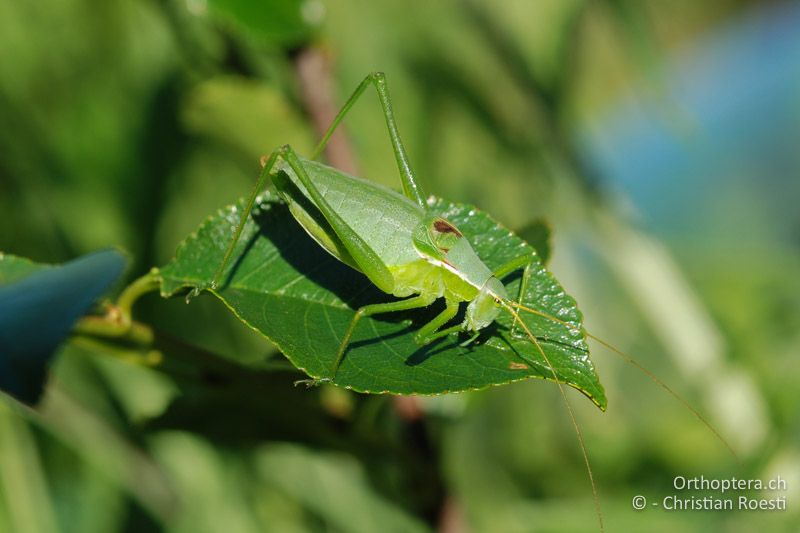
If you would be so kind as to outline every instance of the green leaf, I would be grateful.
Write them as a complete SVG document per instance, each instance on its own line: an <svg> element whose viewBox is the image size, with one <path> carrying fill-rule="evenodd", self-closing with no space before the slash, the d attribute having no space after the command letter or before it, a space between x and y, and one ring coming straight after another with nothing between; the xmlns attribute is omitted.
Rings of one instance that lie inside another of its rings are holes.
<svg viewBox="0 0 800 533"><path fill-rule="evenodd" d="M34 262L28 259L11 255L0 253L0 286L5 286L10 284L29 275L42 270L48 268L48 265L40 264Z"/></svg>
<svg viewBox="0 0 800 533"><path fill-rule="evenodd" d="M339 344L358 307L394 299L371 285L365 276L337 261L309 238L282 203L267 192L258 201L233 255L232 267L222 288L213 291L243 322L275 343L293 364L314 378L329 378ZM374 316L360 321L334 383L360 392L410 394L437 394L483 388L533 377L552 378L552 370L530 339L511 336L512 317L506 312L469 347L459 346L465 339L454 334L422 348L413 341L413 333L442 309L440 301L427 310ZM573 300L539 261L533 248L485 214L470 206L432 199L428 208L455 223L472 243L475 250L492 270L525 253L534 257L530 281L523 299L524 304L571 324L573 328L527 313L522 316L545 352L559 379L584 393L603 410L607 402L590 358L581 325L582 316ZM222 258L242 209L242 203L225 209L209 219L178 247L176 259L161 270L163 297L211 280ZM519 293L520 271L503 279L511 296Z"/></svg>
<svg viewBox="0 0 800 533"><path fill-rule="evenodd" d="M374 531L407 533L431 531L426 525L400 508L397 504L380 495L371 484L365 468L351 456L340 453L322 452L291 444L280 443L261 447L256 453L255 470L261 479L302 504L324 520L328 529L357 533Z"/></svg>
<svg viewBox="0 0 800 533"><path fill-rule="evenodd" d="M242 31L271 44L286 46L299 46L310 39L315 26L319 24L324 16L324 6L317 0L274 0L270 2L263 2L247 0L210 0L209 5L212 14L231 25L237 30Z"/></svg>
<svg viewBox="0 0 800 533"><path fill-rule="evenodd" d="M0 389L27 403L35 403L41 394L46 374L46 367L54 351L67 335L73 324L91 305L121 274L125 265L125 258L119 251L106 250L84 256L61 266L39 265L25 259L0 254L0 346Z"/></svg>

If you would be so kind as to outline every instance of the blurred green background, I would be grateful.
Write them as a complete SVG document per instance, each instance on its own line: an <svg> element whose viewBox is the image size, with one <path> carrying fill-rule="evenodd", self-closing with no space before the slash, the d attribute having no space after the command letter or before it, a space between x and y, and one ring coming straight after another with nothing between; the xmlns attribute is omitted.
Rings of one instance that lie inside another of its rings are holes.
<svg viewBox="0 0 800 533"><path fill-rule="evenodd" d="M56 263L102 247L117 244L131 253L130 280L170 260L178 243L212 212L250 191L262 155L287 142L307 154L339 105L370 70L386 71L400 129L425 191L479 206L513 229L544 219L553 228L551 269L582 306L588 329L632 354L706 414L741 456L739 463L687 410L637 371L598 346L593 355L610 400L605 414L577 393L568 391L584 433L609 531L797 531L800 527L800 358L800 150L800 10L791 3L732 0L546 0L373 2L364 0L146 0L0 2L0 251ZM69 343L59 352L43 404L35 411L0 397L0 532L267 531L596 531L590 484L562 401L553 384L526 382L474 393L428 398L365 397L332 388L296 389L268 343L240 324L212 297L165 301L152 294L138 304L136 317L175 338L174 364L154 370ZM787 479L788 490L760 497L787 496L787 511L740 512L631 510L631 498L640 493L655 502L672 493L673 477ZM346 120L345 133L328 153L331 162L395 187L397 174L376 97L369 93ZM182 361L183 341L204 350Z"/></svg>

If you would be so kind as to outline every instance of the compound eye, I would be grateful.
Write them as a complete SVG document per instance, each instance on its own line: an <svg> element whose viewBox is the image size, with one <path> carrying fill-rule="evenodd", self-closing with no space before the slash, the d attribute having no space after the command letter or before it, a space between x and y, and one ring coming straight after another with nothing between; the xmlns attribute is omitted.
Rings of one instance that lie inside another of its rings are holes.
<svg viewBox="0 0 800 533"><path fill-rule="evenodd" d="M501 303L501 299L497 297L494 298L494 303L496 307L500 307Z"/></svg>
<svg viewBox="0 0 800 533"><path fill-rule="evenodd" d="M433 221L432 226L435 232L442 234L452 234L459 238L463 236L461 232L450 222L442 218L438 218Z"/></svg>
<svg viewBox="0 0 800 533"><path fill-rule="evenodd" d="M434 244L443 252L447 253L463 236L461 232L456 227L446 220L441 218L435 218L429 228L429 233Z"/></svg>

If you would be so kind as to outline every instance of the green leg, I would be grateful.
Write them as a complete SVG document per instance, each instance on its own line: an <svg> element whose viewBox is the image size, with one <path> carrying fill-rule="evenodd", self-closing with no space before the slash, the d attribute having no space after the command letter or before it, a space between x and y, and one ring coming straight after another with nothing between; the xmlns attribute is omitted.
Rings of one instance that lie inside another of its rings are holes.
<svg viewBox="0 0 800 533"><path fill-rule="evenodd" d="M456 325L436 332L427 337L421 344L428 344L434 340L447 336L453 333L464 331L463 325ZM469 343L476 338L477 338L478 334L476 334L465 342L460 345L464 346Z"/></svg>
<svg viewBox="0 0 800 533"><path fill-rule="evenodd" d="M391 294L394 287L394 279L386 264L358 233L353 230L342 217L340 213L330 205L311 179L297 155L290 146L286 145L279 150L280 156L285 160L307 190L314 203L353 258L361 271L367 276L374 285L384 292Z"/></svg>
<svg viewBox="0 0 800 533"><path fill-rule="evenodd" d="M517 304L523 304L522 300L528 285L530 278L531 266L532 262L530 257L526 256L521 256L510 261L496 270L493 275L497 278L500 279L512 272L524 267L523 274L520 284L517 300ZM511 332L512 336L516 334L517 318L515 315L512 325Z"/></svg>
<svg viewBox="0 0 800 533"><path fill-rule="evenodd" d="M206 288L214 289L218 287L230 259L253 207L256 197L266 184L272 170L279 159L285 160L294 171L308 191L315 203L349 251L361 269L375 285L385 292L390 293L394 282L387 268L363 240L348 226L337 212L331 208L310 178L295 152L290 146L286 145L272 152L266 162L253 189L221 263L209 285L199 285L190 293L189 298L193 297Z"/></svg>
<svg viewBox="0 0 800 533"><path fill-rule="evenodd" d="M437 332L438 329L449 321L457 314L458 308L458 302L448 300L446 303L446 308L438 315L425 325L415 334L414 339L417 344L426 345L436 339L446 335L454 331L458 331L462 329L460 325Z"/></svg>
<svg viewBox="0 0 800 533"><path fill-rule="evenodd" d="M360 319L364 317L376 314L396 312L425 307L432 303L429 297L420 295L406 299L393 302L378 304L373 304L362 307L357 310L343 338L334 363L331 380L335 379L338 370L344 357L352 335Z"/></svg>
<svg viewBox="0 0 800 533"><path fill-rule="evenodd" d="M256 198L263 189L270 175L271 171L281 154L280 149L276 149L269 157L263 167L235 229L234 234L228 246L222 261L218 267L210 284L200 284L191 291L186 300L198 295L201 291L208 288L215 289L219 286L223 274L230 261L233 252L253 207Z"/></svg>
<svg viewBox="0 0 800 533"><path fill-rule="evenodd" d="M311 159L315 159L319 156L335 130L348 112L370 84L374 85L381 103L395 157L401 176L404 194L423 208L425 207L423 194L415 179L406 153L397 129L385 76L382 72L372 72L358 86L339 112L313 153Z"/></svg>
<svg viewBox="0 0 800 533"><path fill-rule="evenodd" d="M516 258L503 265L493 272L494 277L500 279L513 272L527 265L531 262L530 258L526 256L520 256Z"/></svg>

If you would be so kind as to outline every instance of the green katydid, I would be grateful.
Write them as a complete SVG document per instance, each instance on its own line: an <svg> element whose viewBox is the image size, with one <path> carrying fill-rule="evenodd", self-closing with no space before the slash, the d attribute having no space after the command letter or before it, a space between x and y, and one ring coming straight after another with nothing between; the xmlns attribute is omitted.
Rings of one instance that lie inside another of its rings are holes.
<svg viewBox="0 0 800 533"><path fill-rule="evenodd" d="M492 324L503 309L514 316L514 329L518 325L543 356L566 402L563 386L539 342L518 315L516 309L529 309L510 299L500 278L517 270L524 270L519 295L524 294L532 257L522 255L492 272L477 255L468 241L451 221L428 214L422 192L416 180L397 129L385 77L382 73L371 73L361 82L335 118L310 159L300 158L288 144L278 148L264 161L262 170L225 254L210 284L212 290L218 286L258 194L270 179L295 218L312 238L336 258L361 272L382 291L404 299L392 302L367 305L357 310L342 340L331 369L329 380L333 380L346 353L352 334L362 317L427 307L440 298L445 299L445 309L416 332L415 341L420 344L427 344L438 338L463 331L472 334L465 344L473 342L484 328ZM402 195L377 184L349 176L333 168L314 161L321 153L334 131L358 99L371 84L377 90L402 182ZM591 482L599 516L599 505L583 440L572 410L567 401L568 410L578 435ZM457 314L461 302L468 302L464 321L458 325L445 327ZM207 287L196 287L194 294Z"/></svg>
<svg viewBox="0 0 800 533"><path fill-rule="evenodd" d="M465 345L475 340L482 329L492 324L502 308L516 316L521 304L511 301L500 278L514 271L524 269L520 295L525 291L531 257L520 256L493 272L484 264L458 229L447 220L428 214L421 190L415 178L397 129L384 74L372 73L364 79L340 111L317 147L311 159L300 158L289 145L278 148L264 162L261 173L210 287L217 288L257 196L269 178L295 218L314 240L339 260L360 271L377 287L387 293L405 299L394 302L369 305L358 309L342 341L332 367L330 379L334 378L345 355L351 335L362 317L426 307L439 298L445 298L445 309L416 333L415 340L422 345L449 334L464 331L471 334ZM369 85L374 85L380 99L403 186L403 195L372 182L352 177L314 160L321 152L337 127L357 100ZM469 302L462 324L442 328L457 315L460 302Z"/></svg>
<svg viewBox="0 0 800 533"><path fill-rule="evenodd" d="M315 241L337 259L361 272L380 290L404 300L367 305L357 310L332 361L329 377L312 382L333 381L346 354L351 337L362 317L426 307L441 297L445 300L445 309L416 332L415 341L422 346L444 336L466 332L471 336L462 344L469 344L504 311L513 316L512 334L529 339L543 358L560 390L578 437L592 486L598 517L602 525L596 490L582 436L567 398L562 383L536 337L519 315L521 311L535 314L570 328L575 326L529 307L521 301L528 282L532 258L523 254L493 271L486 266L456 226L447 220L429 213L398 132L384 74L372 73L361 82L339 112L309 160L301 158L288 144L279 148L263 161L263 167L222 260L211 282L195 288L192 295L204 289L218 287L258 195L270 180L296 220ZM377 90L401 178L403 194L359 178L355 178L316 161L333 133L360 96L371 85ZM718 434L701 415L658 379L627 356L593 335L580 331L584 335L594 338L638 367L683 403L721 439ZM517 300L512 300L500 280L519 269L523 271ZM447 326L456 316L462 302L468 302L463 323Z"/></svg>

